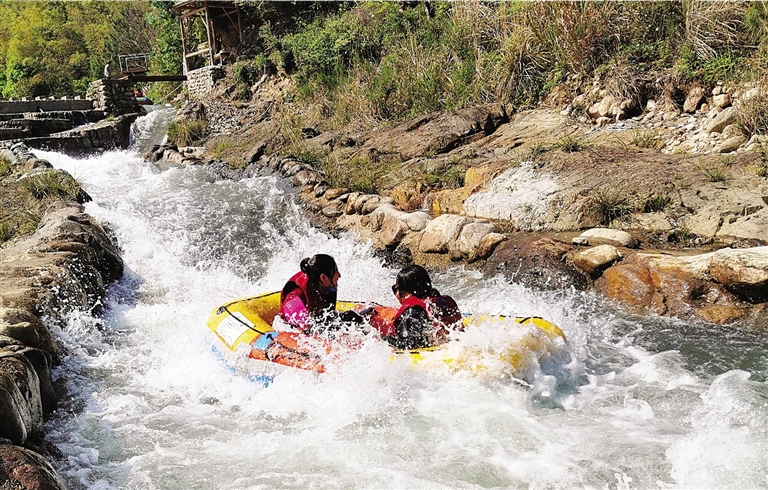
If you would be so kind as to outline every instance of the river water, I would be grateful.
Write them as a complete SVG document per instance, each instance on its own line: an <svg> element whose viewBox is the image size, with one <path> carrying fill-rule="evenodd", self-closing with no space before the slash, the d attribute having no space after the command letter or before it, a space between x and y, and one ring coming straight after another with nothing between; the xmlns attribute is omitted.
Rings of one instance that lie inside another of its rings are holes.
<svg viewBox="0 0 768 490"><path fill-rule="evenodd" d="M346 235L337 239L307 225L290 187L273 175L239 181L211 181L201 166L160 171L142 159L141 152L159 138L171 111L155 111L137 121L135 147L78 160L51 152L35 152L79 179L93 198L85 210L110 227L119 242L126 267L125 277L110 288L104 313L96 318L86 311L69 315L67 327L53 332L68 351L54 375L70 394L47 425L48 439L63 452L56 468L72 489L439 488L768 488L768 337L763 334L624 314L590 294L570 290L544 294L460 268L434 276L435 286L454 297L464 311L542 316L559 325L570 339L564 350L516 379L502 365L481 375L416 370L390 361L387 348L374 338L324 376L285 372L267 387L232 374L212 351L204 320L217 305L233 299L279 289L305 256L330 252L341 266L339 298L394 304L390 289L397 271L385 266L368 245ZM476 332L474 342L500 342L503 331Z"/></svg>

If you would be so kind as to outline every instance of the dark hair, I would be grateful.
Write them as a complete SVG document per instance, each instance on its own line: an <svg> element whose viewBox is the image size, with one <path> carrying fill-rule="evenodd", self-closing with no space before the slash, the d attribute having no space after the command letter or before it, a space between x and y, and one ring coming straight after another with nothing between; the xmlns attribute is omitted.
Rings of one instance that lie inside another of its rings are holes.
<svg viewBox="0 0 768 490"><path fill-rule="evenodd" d="M323 254L317 254L310 258L309 257L302 259L300 265L301 271L307 274L311 278L315 280L319 279L320 275L324 274L330 278L332 277L337 270L337 266L334 258L329 255Z"/></svg>
<svg viewBox="0 0 768 490"><path fill-rule="evenodd" d="M398 290L409 293L421 299L424 299L431 296L435 296L440 295L433 289L431 280L427 271L422 267L418 265L410 265L403 268L397 275L396 284Z"/></svg>

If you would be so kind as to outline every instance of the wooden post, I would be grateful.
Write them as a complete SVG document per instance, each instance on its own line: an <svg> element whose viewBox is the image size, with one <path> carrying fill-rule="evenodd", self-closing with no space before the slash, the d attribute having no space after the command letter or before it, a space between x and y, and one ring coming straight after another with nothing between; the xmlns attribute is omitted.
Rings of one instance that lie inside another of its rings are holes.
<svg viewBox="0 0 768 490"><path fill-rule="evenodd" d="M209 11L208 4L209 3L205 2L205 21L209 50L209 66L214 66L214 48L213 41L211 37L211 27L209 17Z"/></svg>
<svg viewBox="0 0 768 490"><path fill-rule="evenodd" d="M185 75L189 72L187 57L187 36L186 31L184 27L184 18L179 11L179 19L181 31L182 40L183 62L183 75Z"/></svg>

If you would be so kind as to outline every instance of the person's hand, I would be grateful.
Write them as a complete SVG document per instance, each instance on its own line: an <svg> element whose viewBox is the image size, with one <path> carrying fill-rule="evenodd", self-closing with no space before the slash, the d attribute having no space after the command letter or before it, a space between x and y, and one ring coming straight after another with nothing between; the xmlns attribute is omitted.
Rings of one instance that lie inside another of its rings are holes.
<svg viewBox="0 0 768 490"><path fill-rule="evenodd" d="M372 305L367 305L360 310L359 309L358 314L364 317L372 314L375 313L375 307Z"/></svg>

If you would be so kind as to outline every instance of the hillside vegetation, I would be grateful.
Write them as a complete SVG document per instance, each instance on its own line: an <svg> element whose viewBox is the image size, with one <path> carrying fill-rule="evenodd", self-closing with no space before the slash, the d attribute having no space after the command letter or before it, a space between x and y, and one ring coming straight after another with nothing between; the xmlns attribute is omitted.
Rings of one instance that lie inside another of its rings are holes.
<svg viewBox="0 0 768 490"><path fill-rule="evenodd" d="M251 56L242 57L235 69L235 77L245 88L267 70L295 75L301 100L320 107L319 115L337 125L355 122L370 124L406 118L437 110L452 110L483 102L510 102L517 108L533 106L565 90L572 99L585 81L596 79L618 96L640 99L663 96L681 103L687 84L696 83L711 87L715 82L758 81L768 73L768 7L761 2L689 1L655 2L480 2L387 2L335 3L333 7L303 4L289 12L280 2L245 6L249 15Z"/></svg>
<svg viewBox="0 0 768 490"><path fill-rule="evenodd" d="M43 96L84 95L90 82L103 76L103 68L107 61L112 61L118 73L118 56L136 53L151 53L152 69L155 73L175 74L181 71L181 44L178 21L169 10L172 3L159 1L151 2L129 2L97 1L77 2L43 1L34 2L0 1L0 97L11 98Z"/></svg>

